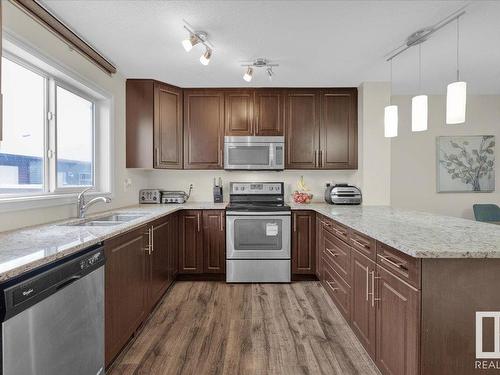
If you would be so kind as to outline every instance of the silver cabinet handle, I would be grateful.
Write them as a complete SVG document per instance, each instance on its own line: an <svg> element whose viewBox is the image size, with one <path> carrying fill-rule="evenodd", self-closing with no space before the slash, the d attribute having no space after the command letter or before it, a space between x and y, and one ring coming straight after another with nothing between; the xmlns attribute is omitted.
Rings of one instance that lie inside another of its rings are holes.
<svg viewBox="0 0 500 375"><path fill-rule="evenodd" d="M200 226L200 219L201 213L197 213L197 229L199 233L201 229Z"/></svg>
<svg viewBox="0 0 500 375"><path fill-rule="evenodd" d="M145 252L147 252L149 256L150 254L151 256L151 231L149 227L146 233L143 233L148 235L148 242L145 248Z"/></svg>
<svg viewBox="0 0 500 375"><path fill-rule="evenodd" d="M363 248L369 248L369 245L362 243L361 242L351 238L352 241L359 246Z"/></svg>
<svg viewBox="0 0 500 375"><path fill-rule="evenodd" d="M333 251L332 249L326 248L326 252L327 251L334 257L338 256L339 254Z"/></svg>
<svg viewBox="0 0 500 375"><path fill-rule="evenodd" d="M323 166L323 151L321 150L319 150L319 159L318 163L320 168L324 167Z"/></svg>
<svg viewBox="0 0 500 375"><path fill-rule="evenodd" d="M156 156L156 163L154 164L159 165L160 163L160 151L158 147L155 148Z"/></svg>
<svg viewBox="0 0 500 375"><path fill-rule="evenodd" d="M327 281L327 283L331 288L333 292L337 291L340 288L336 287L332 286L336 284L335 283L330 281Z"/></svg>
<svg viewBox="0 0 500 375"><path fill-rule="evenodd" d="M295 212L293 215L293 232L296 232L297 227L295 226L297 226L296 221L297 223L297 216Z"/></svg>
<svg viewBox="0 0 500 375"><path fill-rule="evenodd" d="M397 263L393 261L389 258L379 254L378 256L384 261L397 268L404 269L402 270L407 270L407 268L401 263Z"/></svg>
<svg viewBox="0 0 500 375"><path fill-rule="evenodd" d="M366 270L366 301L369 301L369 296L371 293L369 291L369 268L367 265Z"/></svg>
<svg viewBox="0 0 500 375"><path fill-rule="evenodd" d="M375 271L371 271L372 285L372 290L371 294L372 298L371 303L372 307L374 307L375 301L381 301L381 298L375 298L375 280L380 278L378 275L376 278L375 273Z"/></svg>
<svg viewBox="0 0 500 375"><path fill-rule="evenodd" d="M150 228L151 236L151 252L154 252L154 238L153 227Z"/></svg>
<svg viewBox="0 0 500 375"><path fill-rule="evenodd" d="M223 218L224 216L221 212L220 217L220 231L222 232L224 231L223 224Z"/></svg>
<svg viewBox="0 0 500 375"><path fill-rule="evenodd" d="M337 235L345 237L346 235L346 233L341 231L337 229L332 226L331 228L332 228Z"/></svg>

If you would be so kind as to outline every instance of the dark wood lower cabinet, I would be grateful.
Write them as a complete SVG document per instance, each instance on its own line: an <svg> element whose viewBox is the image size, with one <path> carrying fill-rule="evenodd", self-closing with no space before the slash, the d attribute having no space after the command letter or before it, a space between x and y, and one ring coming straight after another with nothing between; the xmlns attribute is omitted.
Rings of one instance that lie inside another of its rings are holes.
<svg viewBox="0 0 500 375"><path fill-rule="evenodd" d="M148 237L148 227L144 226L131 232L109 240L104 243L106 259L105 274L105 362L108 366L125 345L147 315L147 291L149 280L147 273L147 263L150 259L146 256Z"/></svg>
<svg viewBox="0 0 500 375"><path fill-rule="evenodd" d="M225 211L221 210L203 210L203 252L204 256L203 269L203 273L225 273L225 265L226 261L225 256Z"/></svg>
<svg viewBox="0 0 500 375"><path fill-rule="evenodd" d="M179 246L178 273L203 273L203 249L202 210L183 210L179 216Z"/></svg>
<svg viewBox="0 0 500 375"><path fill-rule="evenodd" d="M400 374L409 375L419 375L419 345L420 323L420 292L397 278L380 266L376 266L379 279L376 283L377 287L376 316L376 363L383 374L392 375Z"/></svg>
<svg viewBox="0 0 500 375"><path fill-rule="evenodd" d="M292 218L292 274L297 275L304 274L315 275L316 271L316 246L315 242L316 232L315 219L316 215L314 211L302 210L293 211Z"/></svg>

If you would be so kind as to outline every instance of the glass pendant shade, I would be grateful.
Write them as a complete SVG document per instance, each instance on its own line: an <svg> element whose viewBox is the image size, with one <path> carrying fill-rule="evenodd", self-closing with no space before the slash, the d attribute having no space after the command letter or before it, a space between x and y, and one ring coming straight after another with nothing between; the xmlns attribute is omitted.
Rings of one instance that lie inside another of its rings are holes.
<svg viewBox="0 0 500 375"><path fill-rule="evenodd" d="M207 66L209 63L211 58L212 52L210 49L207 49L204 54L200 57L200 63L203 65Z"/></svg>
<svg viewBox="0 0 500 375"><path fill-rule="evenodd" d="M192 49L194 45L195 45L200 42L199 41L198 37L195 35L190 35L190 37L182 41L182 44L186 52L188 52Z"/></svg>
<svg viewBox="0 0 500 375"><path fill-rule="evenodd" d="M428 99L427 95L419 95L412 98L412 131L414 132L423 131L427 130L428 126Z"/></svg>
<svg viewBox="0 0 500 375"><path fill-rule="evenodd" d="M250 67L248 67L243 77L243 78L246 82L250 82L252 79L253 73L253 69Z"/></svg>
<svg viewBox="0 0 500 375"><path fill-rule="evenodd" d="M384 136L387 138L397 137L398 133L398 107L395 105L390 105L385 107L384 112Z"/></svg>
<svg viewBox="0 0 500 375"><path fill-rule="evenodd" d="M447 86L446 114L446 124L460 124L465 122L466 108L466 99L467 83L462 81L459 81L451 83Z"/></svg>

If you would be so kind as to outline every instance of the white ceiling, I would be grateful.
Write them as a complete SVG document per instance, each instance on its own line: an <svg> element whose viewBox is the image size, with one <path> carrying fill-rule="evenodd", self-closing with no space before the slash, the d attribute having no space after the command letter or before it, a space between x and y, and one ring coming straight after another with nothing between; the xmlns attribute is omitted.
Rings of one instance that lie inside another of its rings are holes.
<svg viewBox="0 0 500 375"><path fill-rule="evenodd" d="M435 23L465 4L464 1L204 1L113 1L43 0L44 4L60 18L111 60L126 77L153 78L184 87L296 86L357 86L364 81L389 80L389 67L385 60L385 55L403 42L408 35L420 28ZM468 82L469 92L484 94L500 94L500 1L474 1L469 4L466 15L461 19L461 64L462 78ZM446 85L455 78L456 25L451 23L422 45L423 91L433 94L445 93ZM394 61L394 92L408 94L417 92L417 48L412 48ZM197 29L206 31L216 48L210 66L202 66L198 59L204 49L198 45L188 54L183 49L180 42L188 35L183 28L183 18ZM257 57L266 57L280 64L271 83L262 71L257 71L250 85L243 80L241 62Z"/></svg>

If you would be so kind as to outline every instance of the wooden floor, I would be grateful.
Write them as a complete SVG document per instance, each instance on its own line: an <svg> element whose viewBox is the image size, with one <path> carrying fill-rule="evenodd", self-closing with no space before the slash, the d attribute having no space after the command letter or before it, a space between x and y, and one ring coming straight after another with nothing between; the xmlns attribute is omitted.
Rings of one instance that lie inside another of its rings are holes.
<svg viewBox="0 0 500 375"><path fill-rule="evenodd" d="M108 375L139 374L198 374L264 375L323 374L333 375L380 374L318 282L297 282L290 284L227 284L223 282L191 282L183 281L175 284L132 345L118 358Z"/></svg>

